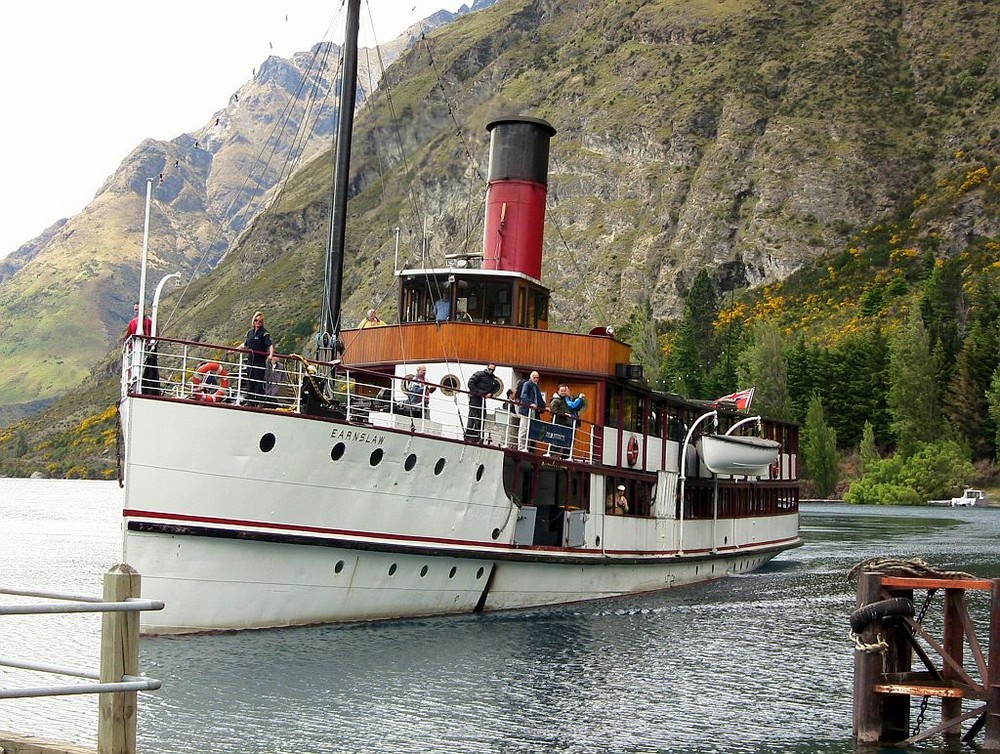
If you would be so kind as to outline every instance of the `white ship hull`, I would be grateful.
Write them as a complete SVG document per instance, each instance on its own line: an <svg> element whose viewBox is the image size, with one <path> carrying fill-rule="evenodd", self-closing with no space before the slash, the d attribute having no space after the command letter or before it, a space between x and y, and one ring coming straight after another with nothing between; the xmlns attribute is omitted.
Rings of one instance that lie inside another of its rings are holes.
<svg viewBox="0 0 1000 754"><path fill-rule="evenodd" d="M605 516L597 494L589 511L571 513L582 540L574 547L538 547L517 542L518 519L525 515L503 491L504 450L443 439L302 417L177 401L133 397L125 399L126 481L124 560L143 574L143 595L166 602L163 612L143 613L144 633L181 633L504 610L618 596L691 584L755 569L781 551L798 544L798 514L703 521Z"/></svg>

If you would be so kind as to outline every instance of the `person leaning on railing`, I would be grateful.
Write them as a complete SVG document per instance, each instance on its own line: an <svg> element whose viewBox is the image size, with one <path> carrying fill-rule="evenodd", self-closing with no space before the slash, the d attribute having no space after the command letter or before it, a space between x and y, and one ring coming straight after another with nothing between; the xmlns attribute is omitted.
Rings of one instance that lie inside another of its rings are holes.
<svg viewBox="0 0 1000 754"><path fill-rule="evenodd" d="M264 314L258 310L253 316L251 329L247 333L243 346L251 352L248 361L247 397L246 406L262 406L265 402L265 369L269 359L275 364L274 348L270 335L264 326Z"/></svg>
<svg viewBox="0 0 1000 754"><path fill-rule="evenodd" d="M531 371L528 381L523 384L519 397L520 405L518 411L521 417L518 435L518 446L521 451L527 451L528 449L531 419L536 418L546 409L546 404L539 387L540 375L537 371Z"/></svg>

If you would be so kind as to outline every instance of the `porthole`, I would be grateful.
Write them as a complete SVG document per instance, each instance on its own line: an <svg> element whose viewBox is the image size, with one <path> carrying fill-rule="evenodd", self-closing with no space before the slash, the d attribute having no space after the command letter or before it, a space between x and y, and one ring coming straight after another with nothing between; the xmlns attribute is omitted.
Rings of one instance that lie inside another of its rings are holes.
<svg viewBox="0 0 1000 754"><path fill-rule="evenodd" d="M455 394L455 392L461 388L461 380L456 376L452 374L444 375L439 382L441 393L446 396L450 397Z"/></svg>
<svg viewBox="0 0 1000 754"><path fill-rule="evenodd" d="M601 539L598 535L595 540L595 546L599 548L601 544Z"/></svg>
<svg viewBox="0 0 1000 754"><path fill-rule="evenodd" d="M453 566L450 570L449 575L449 579L454 578L457 572L457 567Z"/></svg>
<svg viewBox="0 0 1000 754"><path fill-rule="evenodd" d="M382 448L378 448L371 452L369 462L370 460L370 465L374 467L380 464L384 456L384 452Z"/></svg>
<svg viewBox="0 0 1000 754"><path fill-rule="evenodd" d="M483 464L480 464L477 469L476 476L476 482L481 481L484 474L485 468Z"/></svg>
<svg viewBox="0 0 1000 754"><path fill-rule="evenodd" d="M406 458L404 464L404 469L407 471L411 471L415 466L417 460L416 455L411 453Z"/></svg>
<svg viewBox="0 0 1000 754"><path fill-rule="evenodd" d="M331 449L331 460L336 461L340 460L344 456L346 449L345 443L338 443Z"/></svg>
<svg viewBox="0 0 1000 754"><path fill-rule="evenodd" d="M441 474L445 468L446 462L444 458L439 458L435 465L434 469L434 473L436 476Z"/></svg>
<svg viewBox="0 0 1000 754"><path fill-rule="evenodd" d="M391 565L390 566L388 570L388 575L391 576L395 573L397 569L397 565L395 563Z"/></svg>
<svg viewBox="0 0 1000 754"><path fill-rule="evenodd" d="M266 433L260 438L259 446L261 451L266 453L270 451L275 447L276 439L273 433Z"/></svg>
<svg viewBox="0 0 1000 754"><path fill-rule="evenodd" d="M500 534L500 530L499 528L495 528L492 532L491 536L493 540L497 540L499 538Z"/></svg>
<svg viewBox="0 0 1000 754"><path fill-rule="evenodd" d="M339 574L343 571L344 565L345 565L343 560L337 562L334 569L335 573Z"/></svg>
<svg viewBox="0 0 1000 754"><path fill-rule="evenodd" d="M420 573L420 577L425 577L428 572L428 567L429 566L425 565L421 568Z"/></svg>
<svg viewBox="0 0 1000 754"><path fill-rule="evenodd" d="M484 573L484 568L480 567L477 571L476 578L477 580L482 578L482 577Z"/></svg>
<svg viewBox="0 0 1000 754"><path fill-rule="evenodd" d="M728 536L725 536L724 539L724 544L728 544Z"/></svg>

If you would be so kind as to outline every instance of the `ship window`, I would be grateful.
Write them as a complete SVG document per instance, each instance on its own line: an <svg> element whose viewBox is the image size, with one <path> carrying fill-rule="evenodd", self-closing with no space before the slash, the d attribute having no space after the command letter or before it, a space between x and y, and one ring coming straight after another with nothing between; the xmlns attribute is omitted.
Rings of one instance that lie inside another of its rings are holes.
<svg viewBox="0 0 1000 754"><path fill-rule="evenodd" d="M440 379L440 386L442 394L449 397L455 394L455 392L461 388L461 380L456 376L452 374L448 374Z"/></svg>
<svg viewBox="0 0 1000 754"><path fill-rule="evenodd" d="M494 324L508 325L512 324L511 285L508 281L501 283L487 283L484 290L485 302L483 315L486 322Z"/></svg>
<svg viewBox="0 0 1000 754"><path fill-rule="evenodd" d="M440 458L435 465L434 469L434 473L436 476L441 474L445 468L446 462L444 458Z"/></svg>
<svg viewBox="0 0 1000 754"><path fill-rule="evenodd" d="M622 428L627 431L641 432L643 429L643 414L642 410L643 402L639 394L631 392L626 392L624 396L623 406L624 412L622 424Z"/></svg>
<svg viewBox="0 0 1000 754"><path fill-rule="evenodd" d="M664 420L667 415L667 404L655 401L651 410L649 434L658 438L663 437Z"/></svg>
<svg viewBox="0 0 1000 754"><path fill-rule="evenodd" d="M335 573L339 574L343 571L344 565L345 565L343 560L336 562L335 569Z"/></svg>
<svg viewBox="0 0 1000 754"><path fill-rule="evenodd" d="M370 458L370 465L374 467L380 464L384 456L384 452L381 448L377 448L371 453Z"/></svg>
<svg viewBox="0 0 1000 754"><path fill-rule="evenodd" d="M609 427L618 428L620 424L621 409L620 406L622 392L621 388L608 386L607 400L605 406L605 425Z"/></svg>
<svg viewBox="0 0 1000 754"><path fill-rule="evenodd" d="M388 570L388 575L393 576L397 569L397 564L391 564Z"/></svg>
<svg viewBox="0 0 1000 754"><path fill-rule="evenodd" d="M485 468L483 464L480 464L477 469L476 476L476 482L481 481L482 477L483 477Z"/></svg>
<svg viewBox="0 0 1000 754"><path fill-rule="evenodd" d="M274 448L276 439L273 433L266 433L261 438L259 444L260 450L265 453L269 452Z"/></svg>
<svg viewBox="0 0 1000 754"><path fill-rule="evenodd" d="M407 471L411 471L414 467L416 463L417 459L416 455L411 453L406 457L404 464L404 469Z"/></svg>
<svg viewBox="0 0 1000 754"><path fill-rule="evenodd" d="M548 314L547 310L548 300L544 292L535 290L531 290L528 294L527 326L531 328L538 329L542 324L547 324Z"/></svg>
<svg viewBox="0 0 1000 754"><path fill-rule="evenodd" d="M450 571L449 574L449 578L454 578L457 572L457 568L453 566Z"/></svg>
<svg viewBox="0 0 1000 754"><path fill-rule="evenodd" d="M420 573L420 577L425 577L428 571L428 566L425 565L421 568Z"/></svg>
<svg viewBox="0 0 1000 754"><path fill-rule="evenodd" d="M331 449L331 460L336 461L340 460L343 457L346 450L346 447L344 443L338 443Z"/></svg>
<svg viewBox="0 0 1000 754"><path fill-rule="evenodd" d="M480 577L481 579L484 573L484 568L480 567L477 571L476 577L477 581Z"/></svg>

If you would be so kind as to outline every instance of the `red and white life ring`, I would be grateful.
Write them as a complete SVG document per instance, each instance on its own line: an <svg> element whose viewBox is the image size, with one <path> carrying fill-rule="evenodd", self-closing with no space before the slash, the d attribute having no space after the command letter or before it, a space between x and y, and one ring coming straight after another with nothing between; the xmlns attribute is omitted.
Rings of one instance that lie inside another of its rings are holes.
<svg viewBox="0 0 1000 754"><path fill-rule="evenodd" d="M626 449L626 459L629 466L634 467L638 461L639 453L639 445L637 437L633 436L629 438Z"/></svg>
<svg viewBox="0 0 1000 754"><path fill-rule="evenodd" d="M206 362L199 366L192 377L192 395L195 399L210 402L221 402L228 394L229 381L227 372L218 362Z"/></svg>

